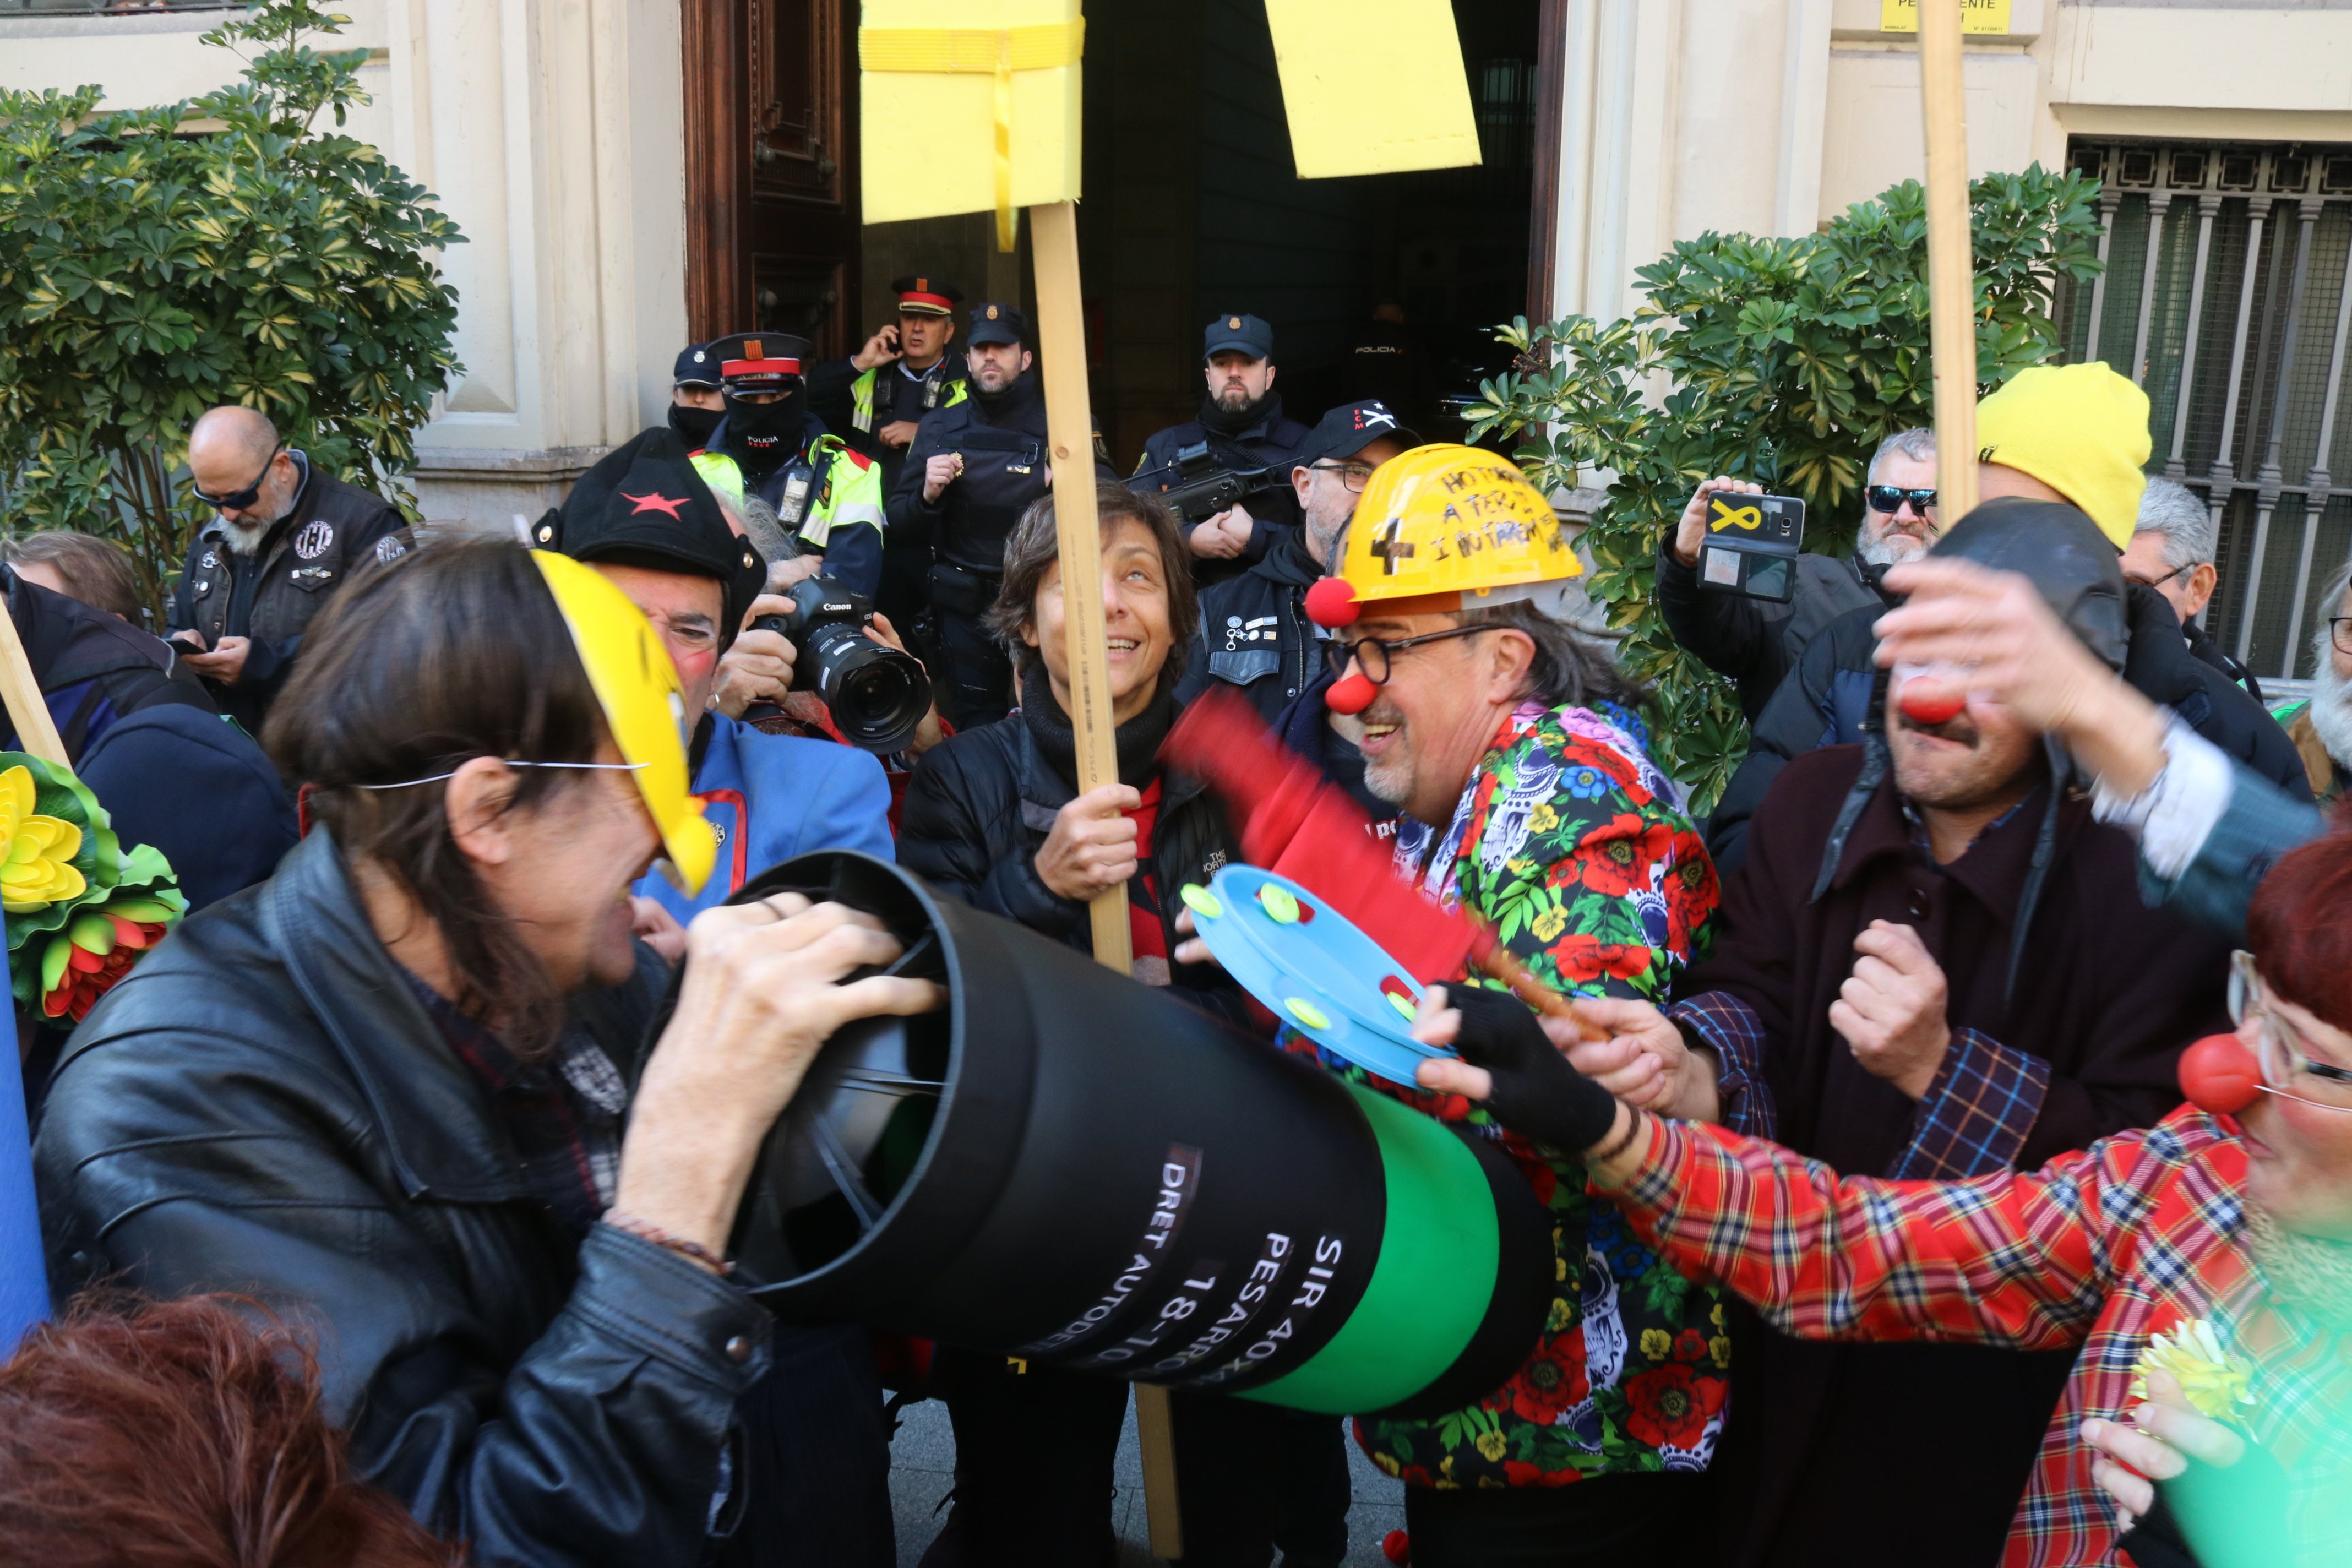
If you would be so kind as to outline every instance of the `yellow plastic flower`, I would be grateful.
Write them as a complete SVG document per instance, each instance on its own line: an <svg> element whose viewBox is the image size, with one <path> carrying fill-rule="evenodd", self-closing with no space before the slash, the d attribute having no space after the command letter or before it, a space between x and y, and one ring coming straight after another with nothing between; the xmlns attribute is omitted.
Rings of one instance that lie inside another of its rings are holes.
<svg viewBox="0 0 2352 1568"><path fill-rule="evenodd" d="M56 901L76 898L87 889L83 875L70 862L81 847L81 830L72 823L35 813L37 789L29 771L20 763L0 773L0 846L5 846L5 859L0 859L0 908L10 913L37 910Z"/></svg>
<svg viewBox="0 0 2352 1568"><path fill-rule="evenodd" d="M2183 1322L2170 1333L2155 1336L2137 1358L2129 1392L2135 1399L2147 1400L2148 1374L2160 1371L2172 1374L2193 1406L2210 1419L2226 1419L2238 1408L2255 1404L2251 1388L2252 1363L2229 1352L2208 1320L2199 1319Z"/></svg>

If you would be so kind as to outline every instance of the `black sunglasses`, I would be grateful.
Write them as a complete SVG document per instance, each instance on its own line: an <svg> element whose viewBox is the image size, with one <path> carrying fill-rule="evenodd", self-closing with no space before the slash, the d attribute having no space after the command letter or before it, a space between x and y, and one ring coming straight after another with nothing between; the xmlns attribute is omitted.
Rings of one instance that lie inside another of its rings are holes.
<svg viewBox="0 0 2352 1568"><path fill-rule="evenodd" d="M1870 485L1865 489L1865 500L1870 509L1884 513L1894 514L1906 500L1916 513L1923 517L1937 504L1937 490L1931 488L1909 489L1885 485Z"/></svg>
<svg viewBox="0 0 2352 1568"><path fill-rule="evenodd" d="M191 490L196 500L218 510L243 510L252 506L257 500L277 456L285 449L282 440L274 447L252 482L240 489L216 497L206 493L192 482Z"/></svg>

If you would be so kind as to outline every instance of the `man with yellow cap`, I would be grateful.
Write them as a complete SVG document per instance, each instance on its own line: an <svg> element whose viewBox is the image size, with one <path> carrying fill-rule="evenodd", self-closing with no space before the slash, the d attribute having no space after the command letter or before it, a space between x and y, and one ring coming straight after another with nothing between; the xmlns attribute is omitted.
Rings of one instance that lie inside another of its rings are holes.
<svg viewBox="0 0 2352 1568"><path fill-rule="evenodd" d="M1437 899L1473 909L1541 981L1570 995L1655 998L1702 950L1717 896L1715 877L1675 784L1654 764L1633 692L1601 649L1560 617L1580 564L1551 506L1505 458L1462 446L1421 446L1378 467L1359 500L1339 571L1308 591L1307 614L1335 633L1329 706L1361 719L1366 786L1401 811L1397 868ZM1356 1434L1377 1465L1407 1483L1407 1523L1420 1561L1566 1563L1621 1561L1628 1542L1687 1539L1725 1414L1728 1352L1716 1297L1665 1267L1608 1205L1589 1199L1580 1162L1511 1137L1467 1104L1374 1079L1329 1057L1325 1066L1502 1142L1553 1214L1559 1281L1546 1332L1515 1378L1476 1407L1435 1418L1362 1417Z"/></svg>
<svg viewBox="0 0 2352 1568"><path fill-rule="evenodd" d="M2136 531L2150 449L2148 399L2137 385L2103 363L2029 367L1980 403L1977 414L1980 507L2021 500L2064 502L2088 516L2121 556ZM1870 605L1834 619L1815 637L1754 721L1749 752L1707 825L1708 847L1727 876L1746 858L1748 822L1789 760L1818 746L1857 742L1874 702L1876 623L1885 610ZM2284 787L2300 788L2295 753L2274 721L2231 680L2188 653L2172 608L2154 590L2133 586L2126 605L2132 635L2123 679L2225 751Z"/></svg>

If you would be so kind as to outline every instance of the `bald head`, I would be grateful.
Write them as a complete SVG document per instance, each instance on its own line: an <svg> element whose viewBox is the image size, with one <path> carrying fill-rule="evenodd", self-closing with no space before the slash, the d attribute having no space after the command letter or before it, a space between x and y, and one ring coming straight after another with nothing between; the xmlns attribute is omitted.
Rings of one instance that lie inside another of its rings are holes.
<svg viewBox="0 0 2352 1568"><path fill-rule="evenodd" d="M190 454L192 464L201 461L200 455L240 463L248 473L268 458L279 440L273 423L258 411L240 405L223 405L209 410L197 420L190 434Z"/></svg>
<svg viewBox="0 0 2352 1568"><path fill-rule="evenodd" d="M290 458L279 447L279 437L271 422L257 411L239 405L226 405L210 409L196 421L190 433L188 464L195 489L203 498L228 498L257 490L244 505L218 507L221 517L232 524L264 526L284 517L291 506L299 478Z"/></svg>

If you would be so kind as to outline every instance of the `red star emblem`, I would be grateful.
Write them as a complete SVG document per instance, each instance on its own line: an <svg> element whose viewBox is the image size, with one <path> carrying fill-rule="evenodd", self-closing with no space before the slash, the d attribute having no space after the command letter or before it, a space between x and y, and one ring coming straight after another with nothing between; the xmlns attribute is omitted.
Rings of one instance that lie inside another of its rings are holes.
<svg viewBox="0 0 2352 1568"><path fill-rule="evenodd" d="M674 520L680 520L678 509L687 503L687 498L670 499L657 492L646 496L638 496L625 492L619 492L622 498L636 503L631 515L635 515L649 511L661 511Z"/></svg>

